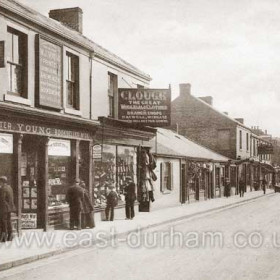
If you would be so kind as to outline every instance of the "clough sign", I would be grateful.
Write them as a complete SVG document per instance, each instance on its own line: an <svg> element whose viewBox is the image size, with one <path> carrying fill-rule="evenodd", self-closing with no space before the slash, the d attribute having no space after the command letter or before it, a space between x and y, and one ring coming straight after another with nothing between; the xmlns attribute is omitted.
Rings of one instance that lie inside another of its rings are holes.
<svg viewBox="0 0 280 280"><path fill-rule="evenodd" d="M124 89L120 88L118 91L118 114L119 120L127 121L133 123L142 124L144 125L161 127L170 125L171 99L171 89Z"/></svg>

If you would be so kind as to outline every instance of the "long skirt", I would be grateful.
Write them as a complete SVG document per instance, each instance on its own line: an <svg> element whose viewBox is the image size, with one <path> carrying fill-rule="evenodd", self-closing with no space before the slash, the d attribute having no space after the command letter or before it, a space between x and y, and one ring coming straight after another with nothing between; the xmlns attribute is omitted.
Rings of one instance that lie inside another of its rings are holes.
<svg viewBox="0 0 280 280"><path fill-rule="evenodd" d="M81 220L81 225L83 229L86 228L94 228L95 226L93 215L93 213L91 212L87 213L82 213Z"/></svg>

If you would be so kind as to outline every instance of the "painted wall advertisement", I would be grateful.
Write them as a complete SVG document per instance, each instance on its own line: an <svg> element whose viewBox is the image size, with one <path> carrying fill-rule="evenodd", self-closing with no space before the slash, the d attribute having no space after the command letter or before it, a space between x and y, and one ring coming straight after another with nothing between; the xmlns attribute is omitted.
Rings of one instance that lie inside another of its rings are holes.
<svg viewBox="0 0 280 280"><path fill-rule="evenodd" d="M118 91L118 114L119 120L126 121L133 123L159 127L168 126L170 125L171 119L170 113L171 113L171 89L128 89L120 88Z"/></svg>
<svg viewBox="0 0 280 280"><path fill-rule="evenodd" d="M39 73L39 103L41 106L45 106L60 109L62 105L62 88L61 90L62 83L61 79L62 77L61 70L62 52L62 48L59 46L41 38L39 40L39 49L38 53L39 57L39 63L38 67Z"/></svg>

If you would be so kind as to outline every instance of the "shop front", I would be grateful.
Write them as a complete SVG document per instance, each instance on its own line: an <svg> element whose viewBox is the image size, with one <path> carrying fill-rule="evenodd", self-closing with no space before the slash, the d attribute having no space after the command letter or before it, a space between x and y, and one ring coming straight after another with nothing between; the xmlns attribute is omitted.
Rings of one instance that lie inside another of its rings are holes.
<svg viewBox="0 0 280 280"><path fill-rule="evenodd" d="M92 130L90 124L86 123L88 129L82 129L78 127L72 119L71 124L67 119L61 118L59 122L54 120L48 114L42 118L37 116L37 120L21 115L10 114L3 116L1 112L0 119L0 159L1 165L0 172L0 176L8 176L8 183L13 187L15 203L17 209L16 214L13 218L15 230L19 232L23 229L41 228L45 230L49 228L58 228L67 226L69 218L69 209L66 200L66 191L77 177L86 182L86 186L90 186L92 178L91 173L91 162Z"/></svg>
<svg viewBox="0 0 280 280"><path fill-rule="evenodd" d="M92 190L95 212L96 213L102 213L106 206L106 196L111 186L114 187L119 199L117 208L122 208L125 204L124 190L126 177L130 177L137 187L137 194L139 195L141 191L141 184L142 180L141 176L141 151L145 150L149 151L149 140L155 136L156 130L152 128L140 127L121 121L106 118L104 117L99 118L101 125L95 136L92 151L93 164L92 165Z"/></svg>

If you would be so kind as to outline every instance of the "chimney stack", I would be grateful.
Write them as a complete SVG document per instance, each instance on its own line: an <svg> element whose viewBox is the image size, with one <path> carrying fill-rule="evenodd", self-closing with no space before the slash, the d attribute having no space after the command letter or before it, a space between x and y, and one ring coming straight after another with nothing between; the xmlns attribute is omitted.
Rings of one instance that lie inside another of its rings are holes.
<svg viewBox="0 0 280 280"><path fill-rule="evenodd" d="M213 97L211 96L206 96L204 97L199 97L199 99L203 100L203 101L212 106L213 104Z"/></svg>
<svg viewBox="0 0 280 280"><path fill-rule="evenodd" d="M73 8L69 8L61 9L50 10L49 15L49 17L60 22L65 25L81 33L83 32L83 12L81 8L77 7Z"/></svg>
<svg viewBox="0 0 280 280"><path fill-rule="evenodd" d="M184 84L179 84L180 90L180 96L187 96L191 95L191 84L187 83L182 83Z"/></svg>
<svg viewBox="0 0 280 280"><path fill-rule="evenodd" d="M244 118L236 118L234 119L242 124L244 124Z"/></svg>

